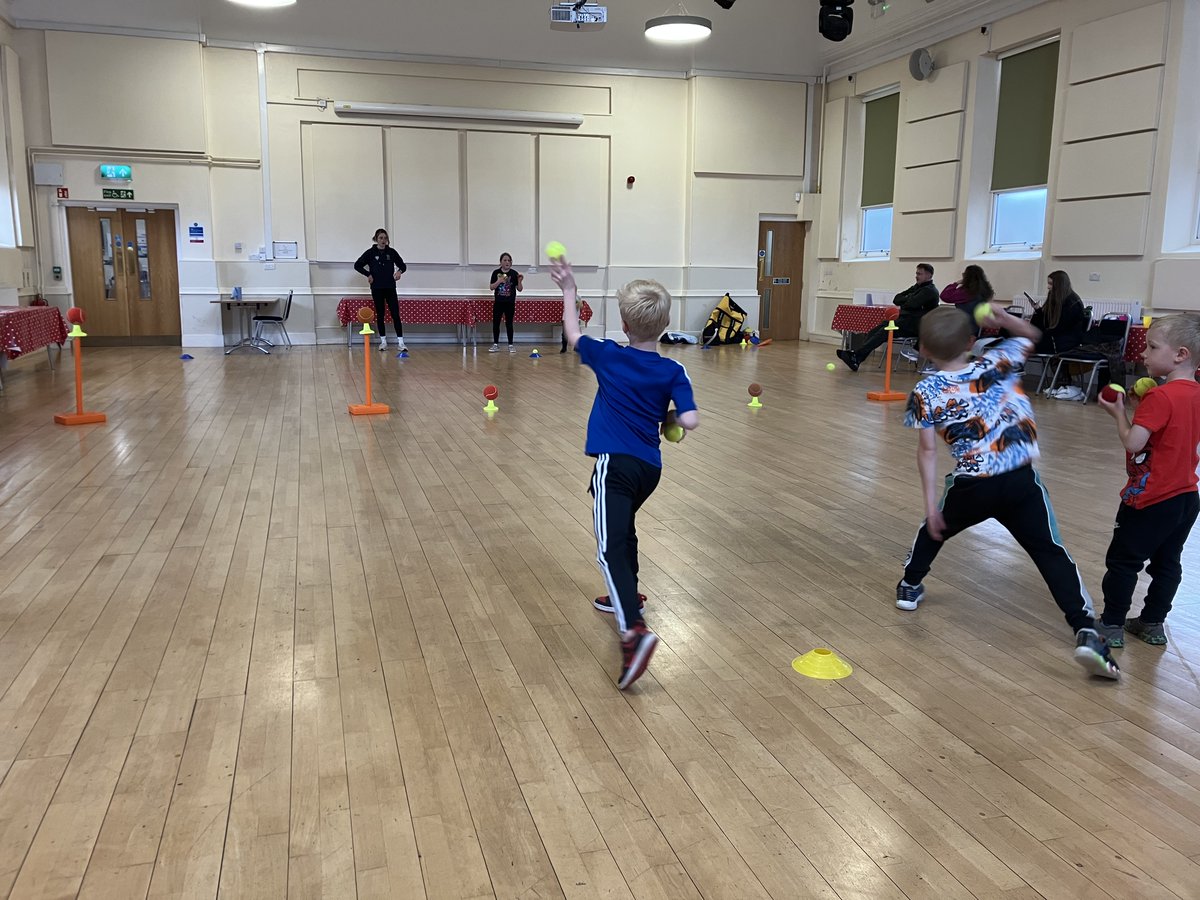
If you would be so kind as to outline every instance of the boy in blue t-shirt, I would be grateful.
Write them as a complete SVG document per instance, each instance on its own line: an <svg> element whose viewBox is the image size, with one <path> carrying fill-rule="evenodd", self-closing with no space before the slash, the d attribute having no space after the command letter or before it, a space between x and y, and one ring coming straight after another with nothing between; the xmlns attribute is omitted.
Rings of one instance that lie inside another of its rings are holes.
<svg viewBox="0 0 1200 900"><path fill-rule="evenodd" d="M945 540L992 517L1008 530L1034 562L1076 636L1075 659L1091 673L1115 679L1120 673L1104 638L1096 630L1091 603L1075 563L1062 544L1050 499L1031 463L1038 458L1037 429L1031 404L1020 386L1025 363L1041 333L1035 327L992 304L991 314L982 324L1016 335L988 348L979 359L970 357L976 322L955 307L933 309L920 322L920 346L937 371L917 384L909 398L905 424L919 430L918 466L925 498L926 518L916 535L902 578L896 588L896 607L914 611L924 597L923 581ZM956 463L939 501L936 437L947 444Z"/></svg>
<svg viewBox="0 0 1200 900"><path fill-rule="evenodd" d="M610 594L595 600L597 610L615 613L624 658L617 687L625 690L643 674L659 640L641 619L642 596L637 593L638 560L635 515L657 486L661 475L660 432L672 425L681 425L685 433L697 427L698 419L691 383L682 364L657 354L657 340L669 322L671 296L661 284L646 280L631 281L616 292L624 330L629 338L629 346L582 336L576 310L577 290L571 266L561 258L551 266L551 276L563 292L563 336L596 375L598 388L588 422L585 452L596 459L589 490L593 497L597 558Z"/></svg>

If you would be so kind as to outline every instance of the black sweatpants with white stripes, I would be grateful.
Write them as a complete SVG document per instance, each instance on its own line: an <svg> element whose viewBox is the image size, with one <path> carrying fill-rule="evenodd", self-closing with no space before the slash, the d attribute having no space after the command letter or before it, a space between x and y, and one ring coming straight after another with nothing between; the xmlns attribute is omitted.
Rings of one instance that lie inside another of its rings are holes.
<svg viewBox="0 0 1200 900"><path fill-rule="evenodd" d="M594 526L597 543L597 559L613 604L618 628L624 633L642 619L637 598L638 555L635 514L658 486L662 469L634 456L623 454L601 454L596 459L589 490L593 497Z"/></svg>

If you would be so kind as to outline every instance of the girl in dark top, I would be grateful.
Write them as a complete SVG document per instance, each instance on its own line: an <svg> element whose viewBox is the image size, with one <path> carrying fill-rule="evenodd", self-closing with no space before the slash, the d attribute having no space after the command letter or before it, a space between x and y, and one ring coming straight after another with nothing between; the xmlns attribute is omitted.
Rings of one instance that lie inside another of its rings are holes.
<svg viewBox="0 0 1200 900"><path fill-rule="evenodd" d="M515 352L513 341L513 317L515 313L515 300L516 292L523 291L523 275L512 268L512 256L506 252L500 255L500 265L491 275L489 287L494 293L493 316L493 344L488 352L499 352L500 348L498 343L501 318L505 318L509 353Z"/></svg>
<svg viewBox="0 0 1200 900"><path fill-rule="evenodd" d="M375 307L376 323L380 339L379 350L385 352L387 348L385 318L385 306L390 313L397 332L397 349L403 351L407 349L404 342L396 286L407 267L400 255L390 245L388 233L381 228L375 232L374 245L361 255L354 265L356 271L367 277Z"/></svg>
<svg viewBox="0 0 1200 900"><path fill-rule="evenodd" d="M1049 274L1047 284L1047 296L1043 306L1036 307L1030 322L1042 331L1043 335L1034 352L1046 354L1063 353L1077 348L1082 342L1086 329L1086 313L1083 302L1072 289L1070 279L1066 272L1059 270Z"/></svg>
<svg viewBox="0 0 1200 900"><path fill-rule="evenodd" d="M974 319L975 308L981 303L991 302L994 298L995 293L982 268L977 265L968 265L963 271L961 278L958 282L946 286L941 293L940 298L942 302L955 305L971 317L975 334L978 338L980 328Z"/></svg>

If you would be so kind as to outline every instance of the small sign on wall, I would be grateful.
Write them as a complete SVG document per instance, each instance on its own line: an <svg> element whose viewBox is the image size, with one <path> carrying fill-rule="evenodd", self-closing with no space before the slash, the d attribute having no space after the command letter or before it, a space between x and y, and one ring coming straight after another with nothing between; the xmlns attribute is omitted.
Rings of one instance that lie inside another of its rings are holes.
<svg viewBox="0 0 1200 900"><path fill-rule="evenodd" d="M790 277L775 277L772 281L772 285L790 285Z"/></svg>
<svg viewBox="0 0 1200 900"><path fill-rule="evenodd" d="M57 190L57 199L69 199L69 189L65 187L58 187Z"/></svg>
<svg viewBox="0 0 1200 900"><path fill-rule="evenodd" d="M130 189L102 189L102 199L109 200L135 200L134 191Z"/></svg>
<svg viewBox="0 0 1200 900"><path fill-rule="evenodd" d="M204 227L198 223L193 223L188 227L189 243L198 244L203 244L205 241Z"/></svg>

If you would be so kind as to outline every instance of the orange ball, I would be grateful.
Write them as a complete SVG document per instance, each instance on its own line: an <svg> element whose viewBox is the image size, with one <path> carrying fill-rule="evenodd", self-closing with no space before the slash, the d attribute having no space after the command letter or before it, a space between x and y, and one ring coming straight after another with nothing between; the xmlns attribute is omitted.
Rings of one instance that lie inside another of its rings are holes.
<svg viewBox="0 0 1200 900"><path fill-rule="evenodd" d="M369 307L361 307L357 313L358 320L362 323L368 323L374 321L375 317L374 311Z"/></svg>
<svg viewBox="0 0 1200 900"><path fill-rule="evenodd" d="M74 306L68 309L66 318L69 323L74 324L83 324L85 320L85 315L83 309Z"/></svg>
<svg viewBox="0 0 1200 900"><path fill-rule="evenodd" d="M748 394L753 397L757 397L762 394L763 390L760 384L756 383L751 383L748 388Z"/></svg>
<svg viewBox="0 0 1200 900"><path fill-rule="evenodd" d="M895 306L891 306L886 309L885 314L885 318L889 320L893 320L897 319L901 311L899 307Z"/></svg>
<svg viewBox="0 0 1200 900"><path fill-rule="evenodd" d="M484 388L483 393L484 398L489 401L494 400L498 397L498 388L493 385L489 385Z"/></svg>

